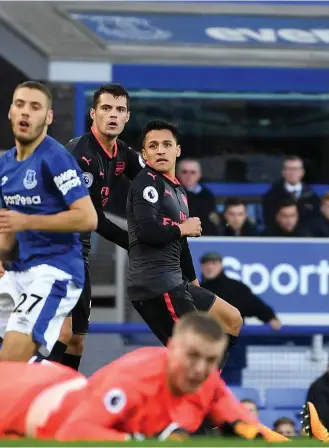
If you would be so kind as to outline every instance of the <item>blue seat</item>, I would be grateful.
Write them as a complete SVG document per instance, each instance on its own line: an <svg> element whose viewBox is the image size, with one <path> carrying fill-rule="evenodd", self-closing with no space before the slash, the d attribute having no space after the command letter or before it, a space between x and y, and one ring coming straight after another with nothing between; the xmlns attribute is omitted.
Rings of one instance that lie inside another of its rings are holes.
<svg viewBox="0 0 329 448"><path fill-rule="evenodd" d="M275 409L294 409L301 410L304 403L305 403L307 391L303 388L268 388L265 393L265 407Z"/></svg>
<svg viewBox="0 0 329 448"><path fill-rule="evenodd" d="M290 418L291 420L295 422L297 431L301 430L300 429L300 418L297 411L287 410L270 410L266 409L264 410L260 410L259 413L259 420L265 425L272 429L273 429L273 426L274 422L280 418L285 417Z"/></svg>
<svg viewBox="0 0 329 448"><path fill-rule="evenodd" d="M230 386L230 389L235 396L236 396L239 401L248 399L253 400L256 404L258 408L262 407L262 405L259 393L256 389L252 388L235 386Z"/></svg>

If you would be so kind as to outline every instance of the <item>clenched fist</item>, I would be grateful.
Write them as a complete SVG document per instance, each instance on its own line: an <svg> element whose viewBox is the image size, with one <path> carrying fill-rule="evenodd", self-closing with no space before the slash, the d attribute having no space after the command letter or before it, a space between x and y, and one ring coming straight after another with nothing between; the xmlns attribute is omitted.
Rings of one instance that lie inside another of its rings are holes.
<svg viewBox="0 0 329 448"><path fill-rule="evenodd" d="M191 217L193 218L189 218L179 225L182 237L188 236L189 237L200 237L202 232L201 223L200 219L197 217Z"/></svg>

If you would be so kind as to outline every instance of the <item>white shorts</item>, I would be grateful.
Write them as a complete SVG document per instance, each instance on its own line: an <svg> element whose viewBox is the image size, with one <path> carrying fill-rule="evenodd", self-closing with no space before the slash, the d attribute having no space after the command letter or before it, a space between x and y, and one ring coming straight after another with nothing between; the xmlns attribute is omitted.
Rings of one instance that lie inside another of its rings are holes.
<svg viewBox="0 0 329 448"><path fill-rule="evenodd" d="M48 356L57 340L64 320L77 303L82 291L72 280L71 275L55 267L43 264L22 272L7 271L0 281L0 332L3 327L7 317L8 321L5 332L12 331L27 334L32 334L33 341L40 346L38 351L44 356Z"/></svg>
<svg viewBox="0 0 329 448"><path fill-rule="evenodd" d="M12 312L15 308L15 301L17 298L17 292L14 284L11 277L10 272L6 271L3 277L0 278L0 338L3 339L8 322L10 316Z"/></svg>

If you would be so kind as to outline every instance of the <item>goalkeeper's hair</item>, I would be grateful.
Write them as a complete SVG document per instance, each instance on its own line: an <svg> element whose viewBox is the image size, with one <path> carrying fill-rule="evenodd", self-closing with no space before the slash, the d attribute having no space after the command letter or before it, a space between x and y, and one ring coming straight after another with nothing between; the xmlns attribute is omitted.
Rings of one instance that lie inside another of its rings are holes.
<svg viewBox="0 0 329 448"><path fill-rule="evenodd" d="M219 341L226 336L220 325L209 314L205 313L200 313L192 312L183 316L175 325L173 332L174 337L182 334L186 332L190 331L201 336L210 341Z"/></svg>

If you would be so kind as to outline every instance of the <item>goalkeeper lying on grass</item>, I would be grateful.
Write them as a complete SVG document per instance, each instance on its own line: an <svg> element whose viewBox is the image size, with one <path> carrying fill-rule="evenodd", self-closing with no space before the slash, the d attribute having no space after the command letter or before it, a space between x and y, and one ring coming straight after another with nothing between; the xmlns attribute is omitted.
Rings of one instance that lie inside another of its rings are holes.
<svg viewBox="0 0 329 448"><path fill-rule="evenodd" d="M99 370L88 380L79 373L59 364L36 364L0 363L0 433L3 437L14 434L42 439L55 439L61 441L85 440L96 441L123 441L156 437L160 440L171 439L183 439L197 431L206 416L217 427L222 435L234 435L250 439L261 437L270 442L289 440L264 426L235 398L219 377L216 368L225 351L227 342L226 336L216 322L209 315L191 314L183 317L176 325L173 336L166 348L143 348L130 353Z"/></svg>

